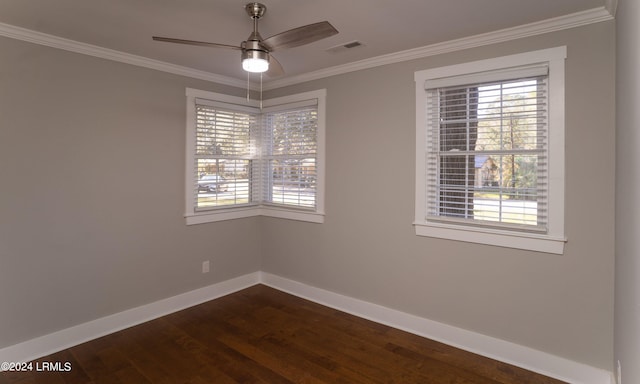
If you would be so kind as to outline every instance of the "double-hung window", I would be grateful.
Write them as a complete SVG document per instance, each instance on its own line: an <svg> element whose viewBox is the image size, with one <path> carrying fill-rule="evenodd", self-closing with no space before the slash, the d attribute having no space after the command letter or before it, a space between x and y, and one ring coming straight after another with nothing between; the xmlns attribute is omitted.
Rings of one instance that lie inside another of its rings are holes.
<svg viewBox="0 0 640 384"><path fill-rule="evenodd" d="M564 63L566 53L563 47L416 72L417 141L416 146L416 233L420 235L562 254L564 246Z"/></svg>
<svg viewBox="0 0 640 384"><path fill-rule="evenodd" d="M257 118L251 109L205 99L196 99L195 106L195 139L195 152L193 156L190 172L193 173L195 183L191 185L194 198L194 212L202 212L213 209L234 206L244 206L252 203L251 194L253 187L252 177L254 164L256 158Z"/></svg>
<svg viewBox="0 0 640 384"><path fill-rule="evenodd" d="M318 176L316 163L317 157L317 106L311 102L290 105L267 107L263 116L265 126L269 128L264 131L263 158L265 162L267 179L263 184L267 187L264 200L274 205L291 206L311 209L315 207L317 202L317 182Z"/></svg>
<svg viewBox="0 0 640 384"><path fill-rule="evenodd" d="M263 109L242 98L187 88L186 210L187 225L261 215L322 223L324 212L323 202L324 182L324 120L325 90L315 91L263 101Z"/></svg>

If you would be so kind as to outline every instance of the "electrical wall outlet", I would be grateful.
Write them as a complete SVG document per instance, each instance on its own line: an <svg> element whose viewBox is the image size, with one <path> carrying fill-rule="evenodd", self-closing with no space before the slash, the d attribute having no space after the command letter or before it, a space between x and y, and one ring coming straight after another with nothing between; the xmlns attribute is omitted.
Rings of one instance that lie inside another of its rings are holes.
<svg viewBox="0 0 640 384"><path fill-rule="evenodd" d="M208 273L210 270L210 263L207 259L207 261L203 261L202 266L202 273Z"/></svg>

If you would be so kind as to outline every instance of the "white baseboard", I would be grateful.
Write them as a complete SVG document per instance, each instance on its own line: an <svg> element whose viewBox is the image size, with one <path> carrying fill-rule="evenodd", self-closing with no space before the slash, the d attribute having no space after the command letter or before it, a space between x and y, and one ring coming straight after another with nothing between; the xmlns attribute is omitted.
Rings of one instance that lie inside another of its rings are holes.
<svg viewBox="0 0 640 384"><path fill-rule="evenodd" d="M255 272L138 307L101 318L8 347L0 349L0 362L24 362L33 360L144 322L229 294L260 283L305 299L361 317L491 358L574 384L615 384L614 375L610 372L572 361L519 345L391 309L375 304L335 293L264 272Z"/></svg>
<svg viewBox="0 0 640 384"><path fill-rule="evenodd" d="M0 349L0 362L27 362L71 347L160 317L243 289L259 283L260 273L256 272L191 291L91 321L20 343L15 345Z"/></svg>
<svg viewBox="0 0 640 384"><path fill-rule="evenodd" d="M574 384L615 384L612 373L607 371L589 366L516 344L423 318L314 287L261 271L261 282L266 285L293 295L367 319L450 345L461 349L504 362L551 377Z"/></svg>

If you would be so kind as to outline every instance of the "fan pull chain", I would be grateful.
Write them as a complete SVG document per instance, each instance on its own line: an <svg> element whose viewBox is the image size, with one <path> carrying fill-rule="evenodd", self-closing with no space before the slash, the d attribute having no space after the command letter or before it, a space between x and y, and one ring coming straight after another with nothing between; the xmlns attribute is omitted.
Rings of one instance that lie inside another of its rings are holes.
<svg viewBox="0 0 640 384"><path fill-rule="evenodd" d="M259 93L260 91L259 106L261 112L263 108L263 75L264 74L260 73L260 88ZM247 92L246 97L247 103L250 103L250 74L251 73L247 72Z"/></svg>

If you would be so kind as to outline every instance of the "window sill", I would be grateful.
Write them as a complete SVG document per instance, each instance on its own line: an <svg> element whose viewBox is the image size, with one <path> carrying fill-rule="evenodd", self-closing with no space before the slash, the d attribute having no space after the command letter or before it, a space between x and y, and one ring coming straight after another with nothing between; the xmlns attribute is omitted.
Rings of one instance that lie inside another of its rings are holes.
<svg viewBox="0 0 640 384"><path fill-rule="evenodd" d="M315 223L324 223L324 212L308 211L302 211L293 209L289 209L280 207L261 206L259 215L269 217L279 218Z"/></svg>
<svg viewBox="0 0 640 384"><path fill-rule="evenodd" d="M563 254L566 238L535 234L522 232L508 231L496 229L480 228L428 222L414 222L415 230L417 236L421 236L430 237L489 245L541 252L555 254Z"/></svg>
<svg viewBox="0 0 640 384"><path fill-rule="evenodd" d="M260 208L252 205L251 207L235 208L214 210L202 211L194 213L185 214L186 224L189 225L202 224L206 223L223 221L250 217L259 215Z"/></svg>
<svg viewBox="0 0 640 384"><path fill-rule="evenodd" d="M314 223L324 223L324 213L316 212L308 212L276 207L262 206L253 206L245 208L235 208L220 210L216 210L206 211L185 215L186 225L192 225L223 221L251 217L258 216L273 217Z"/></svg>

